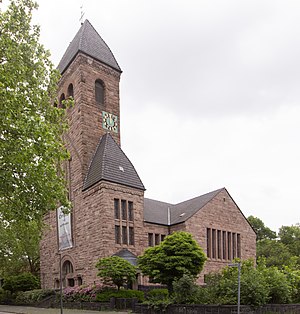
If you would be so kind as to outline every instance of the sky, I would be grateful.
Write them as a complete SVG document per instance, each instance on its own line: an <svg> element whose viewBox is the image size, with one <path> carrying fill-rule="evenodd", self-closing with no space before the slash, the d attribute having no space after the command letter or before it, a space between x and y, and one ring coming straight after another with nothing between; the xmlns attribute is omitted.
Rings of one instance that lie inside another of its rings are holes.
<svg viewBox="0 0 300 314"><path fill-rule="evenodd" d="M283 225L292 225L300 222L299 204L300 188L300 27L300 1L296 0L94 0L64 0L58 1L38 0L39 8L34 14L34 22L41 26L40 40L51 53L51 59L56 66L68 45L80 27L81 10L111 49L123 72L120 85L121 125L121 144L123 150L134 165L146 188L145 197L175 204L223 187L227 189L246 217L252 215L261 219L267 226L276 231Z"/></svg>

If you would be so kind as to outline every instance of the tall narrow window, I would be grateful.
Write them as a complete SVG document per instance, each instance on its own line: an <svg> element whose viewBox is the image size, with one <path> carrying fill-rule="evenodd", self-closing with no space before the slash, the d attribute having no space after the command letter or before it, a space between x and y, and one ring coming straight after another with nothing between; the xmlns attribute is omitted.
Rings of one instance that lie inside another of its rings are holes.
<svg viewBox="0 0 300 314"><path fill-rule="evenodd" d="M239 233L237 235L237 257L240 258L241 258L241 237Z"/></svg>
<svg viewBox="0 0 300 314"><path fill-rule="evenodd" d="M134 228L133 227L129 227L129 245L134 245Z"/></svg>
<svg viewBox="0 0 300 314"><path fill-rule="evenodd" d="M232 233L232 248L233 246L232 250L233 254L232 258L234 258L232 259L236 258L236 233Z"/></svg>
<svg viewBox="0 0 300 314"><path fill-rule="evenodd" d="M230 261L232 258L232 241L231 232L228 232L227 235L227 250L228 248L227 256Z"/></svg>
<svg viewBox="0 0 300 314"><path fill-rule="evenodd" d="M212 229L212 258L216 258L216 229Z"/></svg>
<svg viewBox="0 0 300 314"><path fill-rule="evenodd" d="M133 221L134 216L133 211L133 202L130 202L129 200L128 205L128 219L129 221Z"/></svg>
<svg viewBox="0 0 300 314"><path fill-rule="evenodd" d="M122 226L122 243L124 244L128 244L127 229L127 227L126 226Z"/></svg>
<svg viewBox="0 0 300 314"><path fill-rule="evenodd" d="M223 258L222 257L221 241L221 232L219 229L217 232L217 253L218 251L217 258L219 259Z"/></svg>
<svg viewBox="0 0 300 314"><path fill-rule="evenodd" d="M165 237L165 235L163 233L161 236L161 242L164 241Z"/></svg>
<svg viewBox="0 0 300 314"><path fill-rule="evenodd" d="M223 246L222 244L223 254L223 259L227 259L227 252L226 247L227 249L226 240L226 231L223 231L222 234L222 238Z"/></svg>
<svg viewBox="0 0 300 314"><path fill-rule="evenodd" d="M100 80L96 80L95 83L95 99L97 104L104 104L104 85L102 81Z"/></svg>
<svg viewBox="0 0 300 314"><path fill-rule="evenodd" d="M211 258L211 229L209 228L207 228L207 257L210 258Z"/></svg>
<svg viewBox="0 0 300 314"><path fill-rule="evenodd" d="M153 233L148 233L148 246L151 246L152 248L153 244Z"/></svg>
<svg viewBox="0 0 300 314"><path fill-rule="evenodd" d="M70 97L74 98L74 90L72 82L70 85L69 83L68 90L68 96L67 94L68 98Z"/></svg>
<svg viewBox="0 0 300 314"><path fill-rule="evenodd" d="M115 219L120 219L120 212L119 203L119 199L114 199L114 205Z"/></svg>
<svg viewBox="0 0 300 314"><path fill-rule="evenodd" d="M126 200L121 200L121 204L122 216L122 220L127 220L127 207Z"/></svg>
<svg viewBox="0 0 300 314"><path fill-rule="evenodd" d="M115 228L115 242L116 244L120 244L120 226L116 225Z"/></svg>
<svg viewBox="0 0 300 314"><path fill-rule="evenodd" d="M160 242L160 234L155 234L155 245L158 245Z"/></svg>

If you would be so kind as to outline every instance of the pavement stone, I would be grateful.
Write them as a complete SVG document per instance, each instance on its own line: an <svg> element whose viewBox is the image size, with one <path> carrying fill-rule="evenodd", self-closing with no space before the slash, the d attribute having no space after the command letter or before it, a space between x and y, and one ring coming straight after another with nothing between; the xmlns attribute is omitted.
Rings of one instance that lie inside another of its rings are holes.
<svg viewBox="0 0 300 314"><path fill-rule="evenodd" d="M51 309L20 306L0 305L0 314L53 314L61 314L61 310L56 308L56 309L51 308ZM122 312L110 311L97 311L85 310L67 309L63 309L63 314L94 314L98 313L109 314L117 314L115 313L124 314L128 314L128 312L120 311Z"/></svg>

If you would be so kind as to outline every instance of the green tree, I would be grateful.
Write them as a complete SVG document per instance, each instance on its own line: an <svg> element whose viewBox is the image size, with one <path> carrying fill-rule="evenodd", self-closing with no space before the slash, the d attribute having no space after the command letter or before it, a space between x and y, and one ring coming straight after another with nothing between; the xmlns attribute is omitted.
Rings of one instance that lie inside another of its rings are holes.
<svg viewBox="0 0 300 314"><path fill-rule="evenodd" d="M107 284L112 283L116 285L118 289L125 284L129 284L135 281L136 279L137 270L135 266L134 266L129 262L122 258L117 256L108 257L102 258L97 262L96 266L99 271L97 275L102 278L103 282Z"/></svg>
<svg viewBox="0 0 300 314"><path fill-rule="evenodd" d="M174 233L166 237L160 245L146 249L143 255L138 257L138 265L144 275L150 276L153 282L165 284L168 286L169 291L172 291L172 282L180 278L185 274L188 274L195 277L200 273L206 260L206 257L202 249L192 237L192 235L186 232L174 232Z"/></svg>
<svg viewBox="0 0 300 314"><path fill-rule="evenodd" d="M279 241L285 245L288 248L292 255L300 257L300 224L295 224L297 225L287 226L283 226L279 229L279 233L278 234L280 239ZM299 266L300 264L300 259L299 261Z"/></svg>
<svg viewBox="0 0 300 314"><path fill-rule="evenodd" d="M8 8L4 11L0 11L0 149L0 219L4 221L40 219L42 215L50 209L56 208L59 204L68 205L65 183L61 165L68 155L62 141L62 136L65 126L65 110L57 108L51 105L54 101L59 76L49 59L50 55L39 42L40 27L32 26L32 11L38 7L33 0L11 0Z"/></svg>
<svg viewBox="0 0 300 314"><path fill-rule="evenodd" d="M271 266L275 266L279 268L281 268L285 265L287 266L291 266L296 263L287 246L280 242L275 240L265 239L264 240L258 241L257 244L257 259L264 258L265 260L266 266L271 267Z"/></svg>
<svg viewBox="0 0 300 314"><path fill-rule="evenodd" d="M257 236L257 240L270 239L276 239L276 232L271 230L271 229L266 226L265 225L262 220L258 218L251 215L247 219L253 228L256 232Z"/></svg>
<svg viewBox="0 0 300 314"><path fill-rule="evenodd" d="M9 275L18 274L24 272L29 272L37 276L39 272L39 251L40 225L36 220L25 222L27 221L12 221L8 223L0 220L0 277L6 277Z"/></svg>

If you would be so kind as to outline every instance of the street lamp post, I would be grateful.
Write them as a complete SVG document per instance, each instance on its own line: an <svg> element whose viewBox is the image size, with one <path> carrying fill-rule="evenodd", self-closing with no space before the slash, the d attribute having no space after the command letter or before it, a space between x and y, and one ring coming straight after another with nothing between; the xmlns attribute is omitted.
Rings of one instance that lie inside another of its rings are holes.
<svg viewBox="0 0 300 314"><path fill-rule="evenodd" d="M63 253L59 252L59 264L60 280L60 314L63 314L63 297L62 293L63 288L62 277L62 254Z"/></svg>
<svg viewBox="0 0 300 314"><path fill-rule="evenodd" d="M241 269L241 264L239 261L238 263L234 263L227 265L230 267L237 267L238 269L238 300L237 309L237 313L240 314L240 285Z"/></svg>

